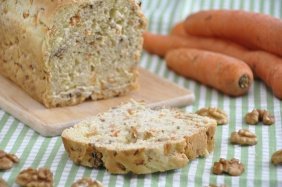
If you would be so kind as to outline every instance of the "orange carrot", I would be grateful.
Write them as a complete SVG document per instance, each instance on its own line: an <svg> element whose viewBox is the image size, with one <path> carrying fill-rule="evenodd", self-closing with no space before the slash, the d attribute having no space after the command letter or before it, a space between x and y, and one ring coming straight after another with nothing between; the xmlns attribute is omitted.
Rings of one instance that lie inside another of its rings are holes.
<svg viewBox="0 0 282 187"><path fill-rule="evenodd" d="M155 54L159 56L164 57L167 52L172 49L183 47L190 47L186 45L187 41L188 40L183 39L180 37L170 37L162 35L153 34L148 32L144 32L143 35L144 40L143 47L145 50L153 54Z"/></svg>
<svg viewBox="0 0 282 187"><path fill-rule="evenodd" d="M233 96L239 96L245 94L248 90L253 81L253 75L251 70L246 63L238 59L231 57L218 53L210 52L201 50L183 48L169 51L165 57L168 67L180 74L186 77L191 78L211 87L215 88L228 95Z"/></svg>
<svg viewBox="0 0 282 187"><path fill-rule="evenodd" d="M279 57L270 53L262 51L250 51L244 47L229 41L219 39L209 38L196 37L192 36L187 37L169 36L158 35L150 33L144 33L145 44L144 47L147 51L160 56L164 56L168 51L179 48L192 48L205 50L220 53L237 58L243 61L249 65L253 71L255 75L266 83L272 90L275 96L282 100L282 59Z"/></svg>
<svg viewBox="0 0 282 187"><path fill-rule="evenodd" d="M237 42L247 47L252 49L263 50L282 56L282 21L276 18L266 15L258 13L254 13L243 11L238 10L234 11L230 10L210 10L206 11L201 11L192 15L187 17L184 24L185 29L189 34L198 36L213 37L217 37L230 40L234 42Z"/></svg>
<svg viewBox="0 0 282 187"><path fill-rule="evenodd" d="M180 22L176 24L172 29L170 33L172 35L180 36L182 37L186 37L190 35L186 32L186 31L184 27L184 22Z"/></svg>
<svg viewBox="0 0 282 187"><path fill-rule="evenodd" d="M180 48L194 48L206 50L216 52L223 53L232 56L239 57L242 53L246 51L246 48L243 47L234 43L222 40L210 38L205 38L190 36L187 37L171 36L160 35L147 32L143 33L144 43L143 48L147 51L154 54L158 55L162 57L169 51L173 49Z"/></svg>
<svg viewBox="0 0 282 187"><path fill-rule="evenodd" d="M273 93L277 98L282 99L282 59L278 56L262 51L250 51L245 54L242 58L243 59L248 63L255 75L259 77L265 84L271 88Z"/></svg>

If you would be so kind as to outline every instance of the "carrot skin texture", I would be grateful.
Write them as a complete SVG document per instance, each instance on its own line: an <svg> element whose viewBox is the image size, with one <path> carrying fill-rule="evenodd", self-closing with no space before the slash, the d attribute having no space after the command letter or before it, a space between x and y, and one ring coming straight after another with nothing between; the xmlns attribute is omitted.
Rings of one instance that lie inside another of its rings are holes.
<svg viewBox="0 0 282 187"><path fill-rule="evenodd" d="M243 57L245 60L250 66L253 71L265 84L271 88L274 95L281 100L282 98L282 59L279 57L263 51L253 51L248 53Z"/></svg>
<svg viewBox="0 0 282 187"><path fill-rule="evenodd" d="M186 42L185 38L184 40L180 37L172 38L162 35L153 34L149 32L144 32L143 35L144 40L143 47L146 51L150 53L155 54L161 57L164 57L165 55L169 50L186 46Z"/></svg>
<svg viewBox="0 0 282 187"><path fill-rule="evenodd" d="M251 51L244 47L235 43L228 41L220 39L198 37L192 36L186 37L172 36L168 36L160 35L149 33L143 33L146 37L145 41L147 47L147 51L160 56L164 56L168 51L179 48L189 48L200 49L220 53L237 58L243 61L249 65L253 72L256 77L260 78L268 86L272 89L273 93L277 98L282 99L282 60L279 56L263 51ZM156 42L152 44L151 41Z"/></svg>
<svg viewBox="0 0 282 187"><path fill-rule="evenodd" d="M184 48L186 49L178 49L172 50L168 52L165 59L168 66L170 68L181 75L198 81L204 84L212 87L228 95L233 96L240 96L248 92L249 88L253 81L253 74L250 68L245 63L240 60L222 54L205 51L201 50L191 49Z"/></svg>
<svg viewBox="0 0 282 187"><path fill-rule="evenodd" d="M210 37L214 37L231 40L231 41L236 42L248 48L258 50L262 50L273 53L282 57L282 20L264 14L258 13L253 13L240 10L208 10L198 12L187 17L184 24L185 29L189 34L197 36Z"/></svg>
<svg viewBox="0 0 282 187"><path fill-rule="evenodd" d="M215 52L224 53L231 56L235 55L235 57L240 56L245 50L246 52L246 48L234 43L222 40L210 38L194 37L196 36L181 37L173 35L169 36L162 35L150 33L151 32L144 32L143 35L144 39L144 43L143 47L147 52L158 55L158 56L163 57L169 51L173 49L182 48L193 48L211 51Z"/></svg>
<svg viewBox="0 0 282 187"><path fill-rule="evenodd" d="M171 30L170 35L174 35L184 37L188 37L189 35L186 31L184 27L184 22L180 22L176 24L175 24L173 28Z"/></svg>

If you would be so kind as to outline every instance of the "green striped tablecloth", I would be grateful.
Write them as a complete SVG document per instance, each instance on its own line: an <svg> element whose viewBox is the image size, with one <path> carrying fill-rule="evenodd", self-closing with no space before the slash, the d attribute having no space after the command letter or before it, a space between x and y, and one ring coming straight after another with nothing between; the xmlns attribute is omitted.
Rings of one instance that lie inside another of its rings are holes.
<svg viewBox="0 0 282 187"><path fill-rule="evenodd" d="M11 116L0 109L0 148L6 151L15 153L20 157L21 161L17 166L10 170L5 172L0 171L0 176L8 181L9 185L16 186L14 182L15 178L19 171L30 166L35 167L47 167L51 169L54 175L55 186L65 186L69 187L73 181L84 176L90 176L103 182L105 186L192 186L206 186L211 183L214 184L225 184L228 186L253 186L257 187L261 186L265 187L270 186L282 186L282 166L274 167L269 161L273 152L282 148L282 125L281 120L282 102L272 96L272 92L260 82L256 81L248 95L240 98L231 98L221 94L214 90L201 85L193 81L182 78L167 69L163 60L155 56L149 55L144 52L142 56L141 66L160 76L164 77L178 84L195 92L196 100L194 104L186 108L187 111L194 111L205 106L213 106L222 108L229 114L230 120L228 125L218 127L216 135L216 144L214 153L204 159L198 159L191 162L184 168L173 171L140 176L132 175L111 175L104 170L93 170L74 165L68 158L64 150L60 137L50 138L45 138L39 135ZM149 31L165 34L168 33L172 25L178 21L183 19L192 12L204 9L216 9L220 8L229 9L241 9L269 14L282 18L282 4L281 0L143 0L143 9L146 16L149 20ZM218 176L211 174L211 167L214 161L217 161L220 157L229 158L235 157L241 160L245 165L246 170L240 177ZM249 126L244 123L242 119L245 113L254 108L265 108L275 114L276 120L276 124L269 127L261 125L255 126ZM257 134L259 143L255 146L247 147L233 146L228 143L228 138L231 132L243 128L248 128Z"/></svg>

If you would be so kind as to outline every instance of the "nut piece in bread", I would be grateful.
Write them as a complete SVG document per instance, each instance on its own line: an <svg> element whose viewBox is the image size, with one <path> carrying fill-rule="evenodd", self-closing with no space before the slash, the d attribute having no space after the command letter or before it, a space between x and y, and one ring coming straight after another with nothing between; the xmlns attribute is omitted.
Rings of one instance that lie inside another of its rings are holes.
<svg viewBox="0 0 282 187"><path fill-rule="evenodd" d="M137 86L137 66L141 53L143 40L142 33L146 26L146 22L139 6L135 0L121 0L117 1L109 0L7 0L1 0L0 7L0 74L10 79L23 89L34 98L42 103L47 107L64 106L78 104L87 99L98 100L126 94Z"/></svg>
<svg viewBox="0 0 282 187"><path fill-rule="evenodd" d="M189 160L208 155L214 148L214 137L217 124L215 120L190 113L185 113L175 109L169 109L165 108L157 109L151 109L140 103L132 101L91 118L81 122L73 127L63 131L62 138L65 148L71 160L80 165L97 168L104 167L111 173L120 174L130 173L143 174L169 170L184 167Z"/></svg>

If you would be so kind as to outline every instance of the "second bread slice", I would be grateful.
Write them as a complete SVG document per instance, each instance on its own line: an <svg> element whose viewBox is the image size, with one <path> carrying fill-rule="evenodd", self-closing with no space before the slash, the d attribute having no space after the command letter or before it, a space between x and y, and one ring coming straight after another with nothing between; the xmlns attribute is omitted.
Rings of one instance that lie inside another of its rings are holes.
<svg viewBox="0 0 282 187"><path fill-rule="evenodd" d="M180 168L185 166L189 160L194 159L200 156L205 156L213 150L214 146L214 137L216 126L216 121L190 113L185 113L178 110L164 108L155 110L149 108L142 104L132 101L82 122L69 129L64 130L62 137L65 148L69 155L70 159L77 164L97 168L103 165L110 173L123 174L130 172L138 174L150 173Z"/></svg>

